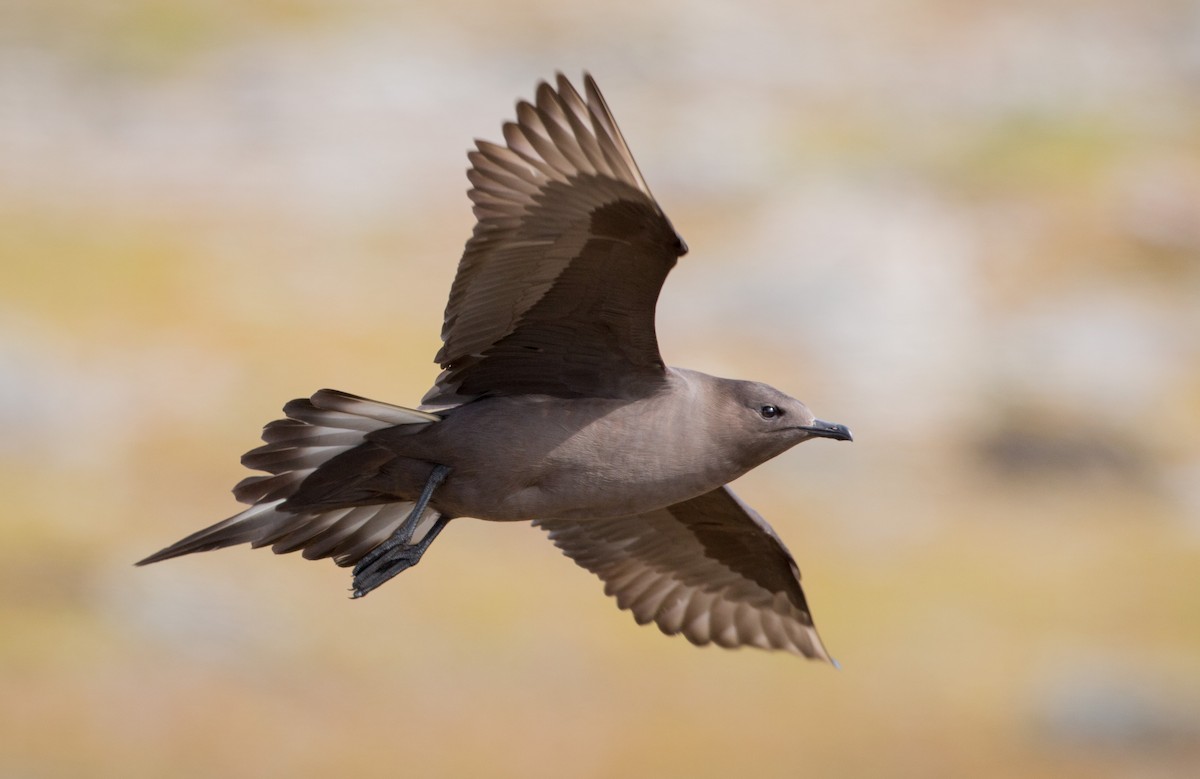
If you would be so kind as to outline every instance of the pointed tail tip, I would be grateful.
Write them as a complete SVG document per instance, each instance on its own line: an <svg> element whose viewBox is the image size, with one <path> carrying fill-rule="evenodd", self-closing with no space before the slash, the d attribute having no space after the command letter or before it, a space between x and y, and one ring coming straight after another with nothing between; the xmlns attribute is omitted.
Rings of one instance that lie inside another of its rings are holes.
<svg viewBox="0 0 1200 779"><path fill-rule="evenodd" d="M140 567L160 562L182 556L193 552L202 550L183 548L177 543L164 548L134 563L134 567Z"/></svg>
<svg viewBox="0 0 1200 779"><path fill-rule="evenodd" d="M160 550L160 551L152 554L140 560L136 561L133 565L136 567L140 567L155 563L169 558L172 555L166 555L163 553L167 550Z"/></svg>

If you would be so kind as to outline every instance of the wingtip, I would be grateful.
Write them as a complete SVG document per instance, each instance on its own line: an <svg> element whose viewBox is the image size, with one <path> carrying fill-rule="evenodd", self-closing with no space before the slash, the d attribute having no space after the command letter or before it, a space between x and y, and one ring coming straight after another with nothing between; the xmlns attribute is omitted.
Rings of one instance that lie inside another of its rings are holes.
<svg viewBox="0 0 1200 779"><path fill-rule="evenodd" d="M554 74L554 79L557 84L570 83L570 78L564 73L562 69L555 69ZM586 68L581 71L582 76L585 81L591 78L589 71Z"/></svg>
<svg viewBox="0 0 1200 779"><path fill-rule="evenodd" d="M556 86L545 80L539 81L535 90L535 101L538 106L544 105L548 102L553 100L555 92ZM522 104L529 105L528 101L523 101L517 105L519 111ZM521 114L518 114L519 119Z"/></svg>

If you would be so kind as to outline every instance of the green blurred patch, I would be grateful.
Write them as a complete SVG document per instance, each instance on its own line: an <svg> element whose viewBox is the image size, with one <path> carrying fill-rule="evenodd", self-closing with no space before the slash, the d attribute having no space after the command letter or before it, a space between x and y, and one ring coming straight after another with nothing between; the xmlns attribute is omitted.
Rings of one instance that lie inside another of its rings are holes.
<svg viewBox="0 0 1200 779"><path fill-rule="evenodd" d="M35 6L27 21L40 39L59 41L65 50L92 66L142 75L168 75L183 69L205 53L245 34L263 30L316 29L345 14L348 5L316 0L254 0L247 2L188 0L135 0L117 3L95 3L84 0L52 0Z"/></svg>
<svg viewBox="0 0 1200 779"><path fill-rule="evenodd" d="M122 4L121 11L110 18L102 42L102 53L116 63L137 71L156 72L173 70L227 35L228 13L222 13L219 5L156 0Z"/></svg>
<svg viewBox="0 0 1200 779"><path fill-rule="evenodd" d="M1031 190L1073 190L1093 186L1103 178L1129 145L1129 137L1107 116L1093 117L1082 115L1060 118L1035 114L1016 114L1004 121L995 122L970 134L971 142L963 147L958 157L948 161L963 184L989 191Z"/></svg>
<svg viewBox="0 0 1200 779"><path fill-rule="evenodd" d="M72 329L119 320L151 324L178 317L180 309L194 304L185 271L194 258L194 250L167 226L148 224L141 220L120 220L62 212L37 211L32 213L0 215L0 255L11 259L0 265L0 299L5 299L25 310Z"/></svg>

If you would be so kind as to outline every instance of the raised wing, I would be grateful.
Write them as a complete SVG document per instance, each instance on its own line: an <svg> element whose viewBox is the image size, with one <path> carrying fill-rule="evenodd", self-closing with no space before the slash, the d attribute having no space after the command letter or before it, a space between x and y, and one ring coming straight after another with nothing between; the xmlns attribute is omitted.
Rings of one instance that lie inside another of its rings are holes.
<svg viewBox="0 0 1200 779"><path fill-rule="evenodd" d="M517 121L504 124L505 147L478 140L468 173L477 224L462 257L445 313L443 346L435 358L444 370L423 401L430 406L452 405L485 395L545 394L560 397L626 397L643 393L663 379L664 367L654 332L654 311L663 280L686 247L650 193L594 81L585 74L586 101L560 73L556 88L541 82L534 103L518 102Z"/></svg>
<svg viewBox="0 0 1200 779"><path fill-rule="evenodd" d="M695 645L714 643L724 647L753 646L766 649L779 649L832 662L814 627L795 562L769 525L725 486L704 495L644 514L607 520L565 521L536 521L564 553L605 581L605 593L616 597L619 608L630 610L639 624L655 622L666 635L681 633Z"/></svg>

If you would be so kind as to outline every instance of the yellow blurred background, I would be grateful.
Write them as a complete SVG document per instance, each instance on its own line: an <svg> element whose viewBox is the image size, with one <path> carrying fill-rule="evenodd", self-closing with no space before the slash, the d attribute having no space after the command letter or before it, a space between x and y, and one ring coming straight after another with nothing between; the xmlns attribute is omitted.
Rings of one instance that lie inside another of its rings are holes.
<svg viewBox="0 0 1200 779"><path fill-rule="evenodd" d="M0 558L0 776L839 777L1188 777L1200 775L1200 5L1191 0L733 2L461 3L307 0L17 0L0 7L0 482L6 507ZM692 249L668 281L659 310L660 343L670 363L772 383L856 431L855 444L808 443L742 479L737 490L769 519L797 557L821 633L843 670L783 655L701 649L638 626L534 528L460 520L417 567L360 603L348 600L348 571L241 548L134 570L133 561L238 509L227 491L244 473L237 460L286 401L326 386L413 406L433 380L443 302L471 224L463 155L473 137L491 138L541 77L596 75L654 191Z"/></svg>

